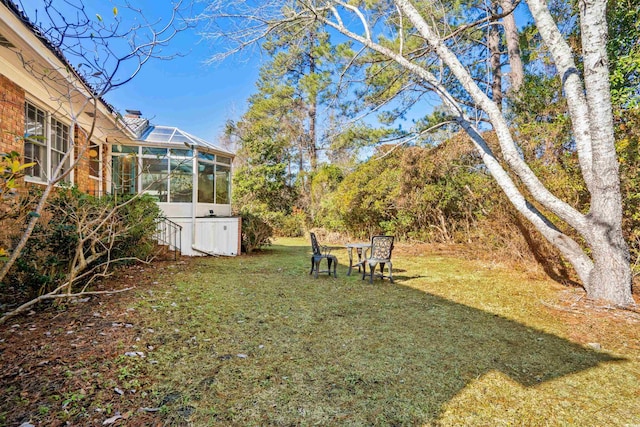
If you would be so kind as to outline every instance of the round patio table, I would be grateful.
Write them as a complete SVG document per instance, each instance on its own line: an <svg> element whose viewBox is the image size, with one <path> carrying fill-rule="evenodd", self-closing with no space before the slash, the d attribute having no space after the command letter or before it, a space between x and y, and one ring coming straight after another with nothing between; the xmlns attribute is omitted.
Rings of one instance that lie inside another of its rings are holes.
<svg viewBox="0 0 640 427"><path fill-rule="evenodd" d="M363 257L363 250L371 247L371 242L359 242L357 243L349 243L344 246L348 249L349 263L349 267L347 275L350 276L353 267L357 266L359 273L361 267L366 270ZM353 251L355 248L358 260L354 263Z"/></svg>

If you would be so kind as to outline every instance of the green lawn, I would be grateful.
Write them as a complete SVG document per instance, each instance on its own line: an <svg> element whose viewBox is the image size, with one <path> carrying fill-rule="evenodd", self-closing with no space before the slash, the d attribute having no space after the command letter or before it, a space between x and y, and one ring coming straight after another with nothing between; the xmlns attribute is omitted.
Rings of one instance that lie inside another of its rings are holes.
<svg viewBox="0 0 640 427"><path fill-rule="evenodd" d="M194 425L550 425L640 425L640 325L638 315L591 308L578 299L578 291L565 290L553 282L528 278L524 273L511 272L498 266L430 253L408 256L399 248L394 254L396 283L362 281L357 274L346 277L346 249L334 249L340 260L337 278L309 276L309 249L306 239L282 239L262 253L234 258L202 258L187 262L188 268L173 268L151 293L145 290L129 301L144 332L136 348L152 348L145 359L130 363L145 376L144 382L166 423L179 425L189 419ZM553 308L576 296L576 304ZM593 350L587 343L600 343L601 351Z"/></svg>
<svg viewBox="0 0 640 427"><path fill-rule="evenodd" d="M501 265L468 260L434 251L397 247L393 254L396 284L378 280L371 284L356 275L346 277L346 249L338 248L332 252L339 256L338 278L309 276L310 247L304 239L283 239L260 254L230 258L199 258L123 270L111 283L123 287L137 285L136 291L91 299L88 303L70 304L63 312L52 308L18 319L0 330L0 352L3 364L0 387L0 426L16 426L28 421L37 426L82 425L146 426L379 425L640 426L640 316L633 312L609 310L580 299L581 293L541 278L540 274L510 271Z"/></svg>

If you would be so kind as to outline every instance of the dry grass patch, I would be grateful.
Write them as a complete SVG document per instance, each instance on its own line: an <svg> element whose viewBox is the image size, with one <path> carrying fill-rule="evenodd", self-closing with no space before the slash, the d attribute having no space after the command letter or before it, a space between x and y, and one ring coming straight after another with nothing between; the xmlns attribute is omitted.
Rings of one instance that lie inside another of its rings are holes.
<svg viewBox="0 0 640 427"><path fill-rule="evenodd" d="M622 323L611 323L606 316L594 320L587 311L577 326L566 321L567 312L550 309L543 302L554 302L562 288L552 282L523 280L522 275L488 265L428 254L394 254L397 284L363 281L356 275L345 277L346 251L335 250L341 262L338 279L308 277L308 250L305 240L284 240L256 257L196 260L189 271L181 272L165 291L136 305L155 335L146 338L154 348L153 357L159 361L152 373L159 376L153 382L159 397L178 392L182 400L178 406L194 408L188 418L196 425L317 424L332 425L501 424L542 425L553 424L608 425L640 422L636 409L640 403L637 353L625 350L618 339L606 337L618 329L627 329L625 343L638 342L637 318L629 318ZM596 352L585 344L596 340L605 350ZM167 413L173 413L177 405L167 405ZM583 334L576 341L575 330Z"/></svg>
<svg viewBox="0 0 640 427"><path fill-rule="evenodd" d="M145 359L108 355L114 385L137 386L136 394L124 393L130 404L123 425L368 425L640 425L639 315L588 305L577 293L545 280L535 280L497 265L459 259L447 254L401 249L394 252L396 284L362 281L357 274L346 277L346 250L334 249L339 258L338 278L308 276L310 249L305 239L284 239L261 254L231 258L201 258L157 271L156 285L143 287L134 295L123 297L114 312L123 313L134 325L131 339L124 340L116 352L145 351ZM93 394L86 413L101 405L99 394ZM137 411L140 406L158 410L150 413ZM111 395L112 406L126 412Z"/></svg>

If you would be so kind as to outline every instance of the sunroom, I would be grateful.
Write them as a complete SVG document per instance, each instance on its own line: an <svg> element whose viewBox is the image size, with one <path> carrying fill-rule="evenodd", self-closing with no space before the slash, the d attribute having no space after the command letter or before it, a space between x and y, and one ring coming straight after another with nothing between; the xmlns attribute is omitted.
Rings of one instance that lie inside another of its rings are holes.
<svg viewBox="0 0 640 427"><path fill-rule="evenodd" d="M140 129L137 141L111 142L111 187L113 195L127 195L141 193L149 194L155 199L167 219L178 226L180 236L178 243L170 242L172 246L180 246L181 253L188 256L209 255L237 255L240 251L240 219L231 215L231 177L233 153L175 127L150 125L143 119L135 116L124 119L132 129Z"/></svg>

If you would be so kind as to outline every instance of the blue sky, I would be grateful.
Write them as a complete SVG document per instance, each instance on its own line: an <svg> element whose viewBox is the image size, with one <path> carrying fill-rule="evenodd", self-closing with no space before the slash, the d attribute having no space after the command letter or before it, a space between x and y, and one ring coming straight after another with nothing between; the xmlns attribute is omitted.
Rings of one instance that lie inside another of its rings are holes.
<svg viewBox="0 0 640 427"><path fill-rule="evenodd" d="M153 124L175 126L204 139L215 142L222 131L225 123L228 119L238 119L246 108L246 100L254 92L260 64L260 58L230 58L222 63L207 65L206 61L212 54L214 48L202 40L198 28L186 30L178 34L163 51L164 54L180 54L169 60L153 60L145 65L139 74L132 81L108 94L106 98L117 109L123 113L126 108L140 110ZM167 22L171 7L171 0L134 0L134 6L141 7L147 19L162 19ZM104 7L105 1L89 0L85 3L100 4Z"/></svg>
<svg viewBox="0 0 640 427"><path fill-rule="evenodd" d="M260 65L260 57L246 55L241 58L230 58L221 64L205 65L206 61L212 56L214 48L202 39L197 26L178 33L162 51L163 56L169 55L174 58L167 60L153 59L144 65L139 74L130 82L108 93L105 98L115 109L124 114L126 109L140 110L153 124L175 126L194 135L215 143L228 119L239 119L246 108L246 100L254 91ZM141 22L141 15L125 8L125 0L53 0L53 7L62 13L69 22L75 22L78 5L85 7L87 16L94 18L99 14L104 23L110 26L114 21L113 7L117 7L117 17L122 20L121 29L129 29ZM140 9L144 18L158 28L164 25L169 21L175 0L128 0L132 7ZM14 0L23 8L30 20L47 28L51 25L46 17L43 0ZM129 52L116 44L112 43L121 54ZM195 7L203 8L204 2L195 2ZM119 74L120 78L127 76L127 72ZM193 13L186 13L184 17L192 17ZM107 73L113 69L106 66ZM72 63L77 64L73 59L69 58ZM192 0L183 0L184 4Z"/></svg>
<svg viewBox="0 0 640 427"><path fill-rule="evenodd" d="M212 65L204 65L207 58L207 49L202 46L189 46L189 40L197 42L197 35L188 35L171 49L184 49L183 52L190 52L184 57L177 57L168 61L154 61L146 65L134 80L108 94L106 98L117 109L123 113L125 109L140 110L145 118L149 118L153 124L175 126L204 139L215 142L227 119L238 119L246 107L246 100L254 91L259 66L256 61L245 63L231 59L222 64Z"/></svg>
<svg viewBox="0 0 640 427"><path fill-rule="evenodd" d="M153 124L175 126L204 139L216 143L227 119L239 119L246 108L248 98L254 91L261 61L259 55L244 54L239 58L230 58L221 63L209 65L205 63L213 54L216 47L203 40L200 33L202 26L188 29L176 35L161 54L175 56L169 60L152 59L131 82L107 94L106 99L120 112L130 109L140 110ZM125 0L54 0L55 7L64 7L65 1L85 5L89 16L99 13L107 21L113 18L111 11L114 5L118 6L118 16L124 21L123 27L128 28L136 23L132 19L137 16L122 6ZM145 18L160 25L168 22L174 0L129 0L133 7L140 8ZM42 9L42 0L21 0L31 19L34 8ZM516 17L520 25L530 19L527 8L520 4ZM402 127L411 127L410 116ZM195 7L203 7L204 2L196 2ZM419 117L425 112L411 111Z"/></svg>
<svg viewBox="0 0 640 427"><path fill-rule="evenodd" d="M205 64L206 60L212 56L215 48L204 41L199 33L203 28L197 27L178 34L171 42L164 52L182 55L167 61L155 60L146 65L135 79L126 85L109 94L107 98L118 110L133 109L141 110L145 117L151 119L153 124L176 126L188 132L215 143L223 129L224 123L229 119L238 119L246 109L248 97L254 92L259 70L261 58L244 53L240 58L230 58L221 63L210 65ZM132 0L133 5L141 8L148 19L162 18L165 23L171 10L172 0ZM527 7L520 3L516 15L519 25L522 25L531 19ZM412 111L404 122L403 127L411 127L411 117L423 117L424 111ZM85 4L108 9L108 2L97 0L85 0ZM201 7L203 3L195 3Z"/></svg>

